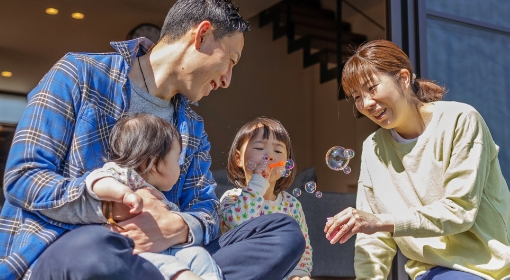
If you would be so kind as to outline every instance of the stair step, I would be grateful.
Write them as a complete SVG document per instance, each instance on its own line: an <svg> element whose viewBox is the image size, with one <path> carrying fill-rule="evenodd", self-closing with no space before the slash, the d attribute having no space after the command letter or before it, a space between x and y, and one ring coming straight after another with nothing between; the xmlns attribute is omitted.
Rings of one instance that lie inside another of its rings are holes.
<svg viewBox="0 0 510 280"><path fill-rule="evenodd" d="M313 35L317 37L323 38L325 40L330 40L336 43L337 38L337 34L336 29L319 29L299 24L295 24L294 29L294 34L300 36L309 35ZM342 32L341 37L341 42L347 44L358 45L366 41L367 39L365 35L347 32Z"/></svg>
<svg viewBox="0 0 510 280"><path fill-rule="evenodd" d="M328 18L310 17L309 15L305 15L293 13L291 15L291 21L292 21L298 24L306 25L322 29L322 28L335 29L337 24L336 19L332 18ZM351 32L351 24L346 22L342 22L341 27L342 31ZM286 21L287 13L284 11L280 11L280 21L283 25Z"/></svg>

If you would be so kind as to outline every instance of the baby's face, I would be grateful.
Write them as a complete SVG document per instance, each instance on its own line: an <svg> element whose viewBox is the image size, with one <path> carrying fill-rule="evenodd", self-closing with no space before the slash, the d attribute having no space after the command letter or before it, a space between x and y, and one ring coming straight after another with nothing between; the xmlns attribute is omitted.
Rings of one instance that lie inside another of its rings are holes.
<svg viewBox="0 0 510 280"><path fill-rule="evenodd" d="M180 174L179 158L181 149L180 144L176 141L174 141L170 150L163 159L158 161L151 169L147 177L147 182L162 191L167 191L171 190L179 178Z"/></svg>

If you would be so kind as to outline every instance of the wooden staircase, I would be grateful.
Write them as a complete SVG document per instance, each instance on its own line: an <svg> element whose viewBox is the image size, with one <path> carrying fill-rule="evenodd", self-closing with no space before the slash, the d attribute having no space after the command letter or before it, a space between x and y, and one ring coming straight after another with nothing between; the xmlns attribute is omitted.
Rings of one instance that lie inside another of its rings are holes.
<svg viewBox="0 0 510 280"><path fill-rule="evenodd" d="M367 40L366 36L359 34L352 33L350 23L342 22L340 17L333 11L322 9L320 0L284 0L265 10L259 14L259 23L260 27L267 25L272 23L273 31L273 41L286 35L288 42L288 54L303 49L303 67L305 68L318 63L320 64L320 82L324 83L331 80L336 79L340 82L341 76L341 70L346 59L351 54L350 50L354 49ZM337 0L338 14L341 15L341 0Z"/></svg>

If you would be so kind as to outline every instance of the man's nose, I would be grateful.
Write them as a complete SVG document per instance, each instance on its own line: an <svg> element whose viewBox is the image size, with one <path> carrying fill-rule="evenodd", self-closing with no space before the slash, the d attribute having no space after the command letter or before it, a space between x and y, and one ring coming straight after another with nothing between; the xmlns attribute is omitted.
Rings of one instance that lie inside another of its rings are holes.
<svg viewBox="0 0 510 280"><path fill-rule="evenodd" d="M229 67L229 69L227 73L221 77L221 87L223 88L227 88L230 84L232 76L232 67Z"/></svg>

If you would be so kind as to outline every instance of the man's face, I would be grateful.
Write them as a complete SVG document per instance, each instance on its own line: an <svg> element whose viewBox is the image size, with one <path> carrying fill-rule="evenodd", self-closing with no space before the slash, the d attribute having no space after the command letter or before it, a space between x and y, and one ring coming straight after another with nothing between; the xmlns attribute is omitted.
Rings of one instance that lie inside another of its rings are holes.
<svg viewBox="0 0 510 280"><path fill-rule="evenodd" d="M212 32L209 32L205 37L204 43L200 47L189 60L190 69L185 70L186 75L184 78L186 86L186 91L180 92L190 100L194 102L198 101L204 96L208 96L212 90L220 88L227 88L231 82L233 66L239 62L244 44L244 34L237 32L218 40L214 39Z"/></svg>

